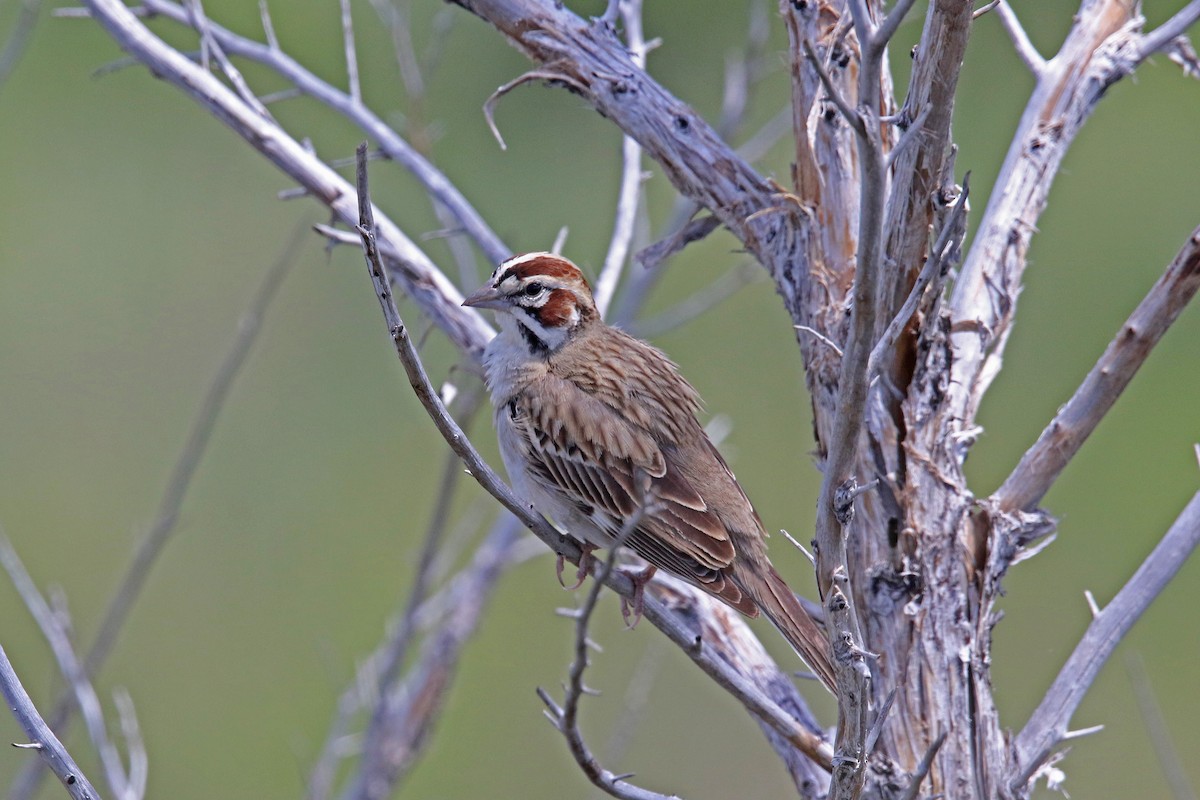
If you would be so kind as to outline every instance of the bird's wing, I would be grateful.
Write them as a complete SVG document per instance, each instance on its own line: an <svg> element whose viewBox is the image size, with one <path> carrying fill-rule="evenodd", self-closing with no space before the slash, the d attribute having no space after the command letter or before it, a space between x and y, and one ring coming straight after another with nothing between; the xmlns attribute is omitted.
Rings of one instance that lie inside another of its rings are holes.
<svg viewBox="0 0 1200 800"><path fill-rule="evenodd" d="M626 545L647 561L692 582L752 616L757 613L754 604L725 574L736 553L728 529L680 470L674 446L659 443L650 432L631 422L615 408L571 382L548 373L537 386L515 397L507 408L535 480L563 496L610 535L616 536L641 505L650 504L637 528L626 538Z"/></svg>

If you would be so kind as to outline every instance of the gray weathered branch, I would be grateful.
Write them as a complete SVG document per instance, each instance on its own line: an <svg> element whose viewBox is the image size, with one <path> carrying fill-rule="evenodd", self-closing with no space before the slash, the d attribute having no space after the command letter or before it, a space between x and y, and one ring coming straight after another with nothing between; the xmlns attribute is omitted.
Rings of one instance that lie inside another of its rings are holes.
<svg viewBox="0 0 1200 800"><path fill-rule="evenodd" d="M1197 227L1167 269L1126 321L1072 397L1059 411L992 498L1002 511L1032 511L1131 381L1154 347L1200 288L1200 231Z"/></svg>
<svg viewBox="0 0 1200 800"><path fill-rule="evenodd" d="M92 15L127 53L188 95L243 138L315 198L328 207L342 223L353 228L358 217L354 190L344 179L271 120L265 119L218 79L151 33L132 11L117 0L83 0ZM476 359L494 332L478 313L460 306L462 295L425 253L388 218L380 213L377 217L380 250L392 278L443 331L460 350Z"/></svg>
<svg viewBox="0 0 1200 800"><path fill-rule="evenodd" d="M41 717L12 667L2 646L0 646L0 689L12 714L31 742L27 745L14 745L26 749L36 750L49 768L61 782L74 800L100 800L100 794L96 791L65 748Z"/></svg>
<svg viewBox="0 0 1200 800"><path fill-rule="evenodd" d="M1154 549L1108 605L1096 615L1041 702L1014 741L1019 770L1009 788L1018 792L1036 774L1057 747L1072 734L1068 728L1074 713L1099 672L1126 633L1177 573L1200 542L1200 493L1196 493Z"/></svg>

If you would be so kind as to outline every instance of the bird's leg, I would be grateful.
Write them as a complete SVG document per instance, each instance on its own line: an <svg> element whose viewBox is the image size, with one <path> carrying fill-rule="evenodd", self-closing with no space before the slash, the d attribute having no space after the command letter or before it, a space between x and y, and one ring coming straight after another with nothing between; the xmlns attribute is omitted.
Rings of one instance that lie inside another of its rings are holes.
<svg viewBox="0 0 1200 800"><path fill-rule="evenodd" d="M622 616L628 628L633 630L642 618L644 607L644 589L657 571L657 567L651 564L641 570L625 572L633 584L633 594L630 598L621 597L621 603Z"/></svg>
<svg viewBox="0 0 1200 800"><path fill-rule="evenodd" d="M558 581L564 589L572 591L580 587L589 573L594 559L592 554L597 548L589 543L584 542L580 544L582 551L575 577L577 582L570 586L566 586L563 579L565 560L564 555L558 554L556 562L556 573Z"/></svg>

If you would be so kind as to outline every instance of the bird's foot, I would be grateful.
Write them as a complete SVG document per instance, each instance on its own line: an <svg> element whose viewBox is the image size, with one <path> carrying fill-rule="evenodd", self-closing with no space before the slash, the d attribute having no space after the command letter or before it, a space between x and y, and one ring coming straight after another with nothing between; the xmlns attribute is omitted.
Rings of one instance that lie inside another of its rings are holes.
<svg viewBox="0 0 1200 800"><path fill-rule="evenodd" d="M657 566L649 565L641 570L624 572L633 584L633 594L630 598L621 597L621 604L622 616L628 629L634 629L642 617L644 609L644 589L657 571Z"/></svg>
<svg viewBox="0 0 1200 800"><path fill-rule="evenodd" d="M566 586L563 577L565 559L563 555L559 554L556 561L556 574L558 581L563 588L570 591L578 589L582 584L589 573L594 559L592 555L597 548L586 542L581 544L582 552L575 575L576 581L572 586Z"/></svg>

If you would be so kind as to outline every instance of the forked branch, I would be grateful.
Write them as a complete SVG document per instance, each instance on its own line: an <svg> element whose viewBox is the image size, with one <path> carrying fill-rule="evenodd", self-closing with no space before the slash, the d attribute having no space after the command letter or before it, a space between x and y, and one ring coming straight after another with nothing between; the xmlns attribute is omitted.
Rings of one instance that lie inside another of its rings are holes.
<svg viewBox="0 0 1200 800"><path fill-rule="evenodd" d="M1014 742L1019 770L1010 787L1016 793L1038 772L1057 747L1071 735L1068 727L1074 713L1099 672L1126 633L1177 573L1200 541L1200 493L1196 493L1155 548L1107 606L1096 615L1041 702Z"/></svg>

